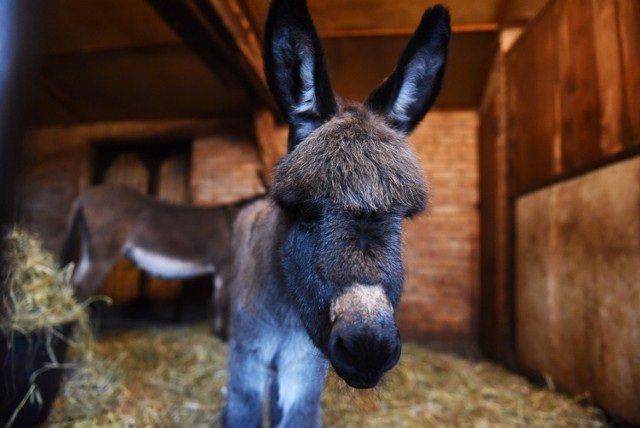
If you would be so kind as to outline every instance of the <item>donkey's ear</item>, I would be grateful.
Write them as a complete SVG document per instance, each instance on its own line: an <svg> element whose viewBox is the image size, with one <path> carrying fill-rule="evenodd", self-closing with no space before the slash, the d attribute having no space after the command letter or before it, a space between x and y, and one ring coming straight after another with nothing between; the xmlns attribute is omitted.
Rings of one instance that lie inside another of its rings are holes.
<svg viewBox="0 0 640 428"><path fill-rule="evenodd" d="M309 13L305 0L274 0L271 5L265 27L264 49L265 73L269 87L279 107L290 126L289 151L293 150L295 146L336 112L336 103L328 76L322 46Z"/></svg>
<svg viewBox="0 0 640 428"><path fill-rule="evenodd" d="M372 92L365 102L368 107L385 114L393 127L402 132L408 134L422 119L434 102L441 89L447 56L450 36L450 19L448 10L443 5L437 5L427 10L423 16L420 24L402 54L395 70L379 87Z"/></svg>

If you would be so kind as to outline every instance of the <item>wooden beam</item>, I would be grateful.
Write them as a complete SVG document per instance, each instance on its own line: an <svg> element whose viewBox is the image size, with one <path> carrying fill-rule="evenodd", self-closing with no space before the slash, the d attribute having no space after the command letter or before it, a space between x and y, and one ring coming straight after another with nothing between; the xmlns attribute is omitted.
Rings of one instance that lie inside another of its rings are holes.
<svg viewBox="0 0 640 428"><path fill-rule="evenodd" d="M497 25L500 29L504 28L507 22L511 10L512 0L502 0L497 7L497 12L496 17Z"/></svg>
<svg viewBox="0 0 640 428"><path fill-rule="evenodd" d="M219 24L224 25L231 37L228 41L236 45L243 58L250 67L252 72L259 81L265 88L267 87L263 67L262 50L259 36L254 32L253 27L244 11L236 0L195 0L198 5L208 19L215 20L219 20Z"/></svg>
<svg viewBox="0 0 640 428"><path fill-rule="evenodd" d="M228 50L230 58L238 64L262 103L262 104L275 111L275 106L266 82L266 78L263 71L262 52L258 37L253 31L248 19L236 0L191 0L199 10L203 17L217 32L218 36Z"/></svg>
<svg viewBox="0 0 640 428"><path fill-rule="evenodd" d="M146 0L159 14L180 36L186 45L193 50L218 78L228 81L236 81L240 79L247 89L250 97L256 99L256 104L276 109L267 87L266 80L260 68L255 66L255 57L246 55L244 44L238 41L232 28L222 19L221 15L208 0Z"/></svg>
<svg viewBox="0 0 640 428"><path fill-rule="evenodd" d="M415 27L399 27L395 28L389 27L379 27L377 28L352 28L320 30L319 35L323 38L340 38L363 37L377 37L400 36L411 36L415 31ZM481 32L492 32L500 30L498 23L479 23L477 24L461 24L452 26L452 33L458 33Z"/></svg>

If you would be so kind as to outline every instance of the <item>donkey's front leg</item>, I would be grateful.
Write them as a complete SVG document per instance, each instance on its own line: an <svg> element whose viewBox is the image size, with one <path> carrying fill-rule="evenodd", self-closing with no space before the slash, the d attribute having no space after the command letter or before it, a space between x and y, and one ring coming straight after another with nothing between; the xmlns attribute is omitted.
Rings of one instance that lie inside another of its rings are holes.
<svg viewBox="0 0 640 428"><path fill-rule="evenodd" d="M275 397L277 402L271 404L272 427L295 427L321 427L321 417L320 402L328 367L328 363L317 348L311 342L303 332L290 336L286 346L277 359L277 397L272 392L272 401Z"/></svg>
<svg viewBox="0 0 640 428"><path fill-rule="evenodd" d="M264 353L265 349L260 347L260 343L250 340L245 341L238 337L233 337L230 342L229 360L228 364L229 374L227 403L225 409L222 422L223 427L231 428L260 427L262 420L264 398L271 371L267 357Z"/></svg>

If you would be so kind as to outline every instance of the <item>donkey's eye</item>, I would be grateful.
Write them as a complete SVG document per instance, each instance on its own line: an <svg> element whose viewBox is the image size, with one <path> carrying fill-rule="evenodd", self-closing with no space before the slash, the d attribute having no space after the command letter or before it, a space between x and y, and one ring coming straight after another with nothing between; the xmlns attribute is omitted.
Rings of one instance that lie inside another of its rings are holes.
<svg viewBox="0 0 640 428"><path fill-rule="evenodd" d="M313 228L317 223L316 219L315 219L311 217L299 217L298 222L300 228L304 230L309 230Z"/></svg>
<svg viewBox="0 0 640 428"><path fill-rule="evenodd" d="M318 223L320 216L318 212L314 210L301 210L298 214L298 222L299 226L303 229L308 230L314 227Z"/></svg>

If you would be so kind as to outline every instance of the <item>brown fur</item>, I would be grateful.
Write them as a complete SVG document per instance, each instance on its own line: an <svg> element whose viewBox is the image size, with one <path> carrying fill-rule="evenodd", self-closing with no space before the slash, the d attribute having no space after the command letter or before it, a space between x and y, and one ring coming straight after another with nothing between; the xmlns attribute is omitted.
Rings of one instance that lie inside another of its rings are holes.
<svg viewBox="0 0 640 428"><path fill-rule="evenodd" d="M304 201L315 201L324 198L343 209L358 212L380 211L386 212L392 209L404 209L414 214L425 209L426 188L423 176L414 153L406 143L404 135L390 127L383 117L360 106L349 106L314 132L277 166L274 177L273 194L286 205L292 205Z"/></svg>
<svg viewBox="0 0 640 428"><path fill-rule="evenodd" d="M74 202L65 237L65 247L60 261L64 264L76 260L76 266L72 281L76 294L82 299L94 294L120 257L126 256L139 263L133 256L136 250L161 257L161 261L181 263L186 268L173 275L164 275L161 270L157 272L142 263L141 268L153 275L182 279L219 271L228 261L230 255L231 225L240 206L192 207L168 203L142 194L132 189L122 186L104 185L90 188L81 193ZM215 282L216 304L216 330L222 335L226 329L226 292L220 280Z"/></svg>

